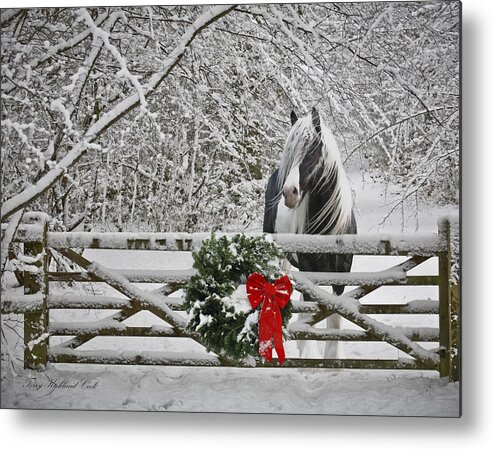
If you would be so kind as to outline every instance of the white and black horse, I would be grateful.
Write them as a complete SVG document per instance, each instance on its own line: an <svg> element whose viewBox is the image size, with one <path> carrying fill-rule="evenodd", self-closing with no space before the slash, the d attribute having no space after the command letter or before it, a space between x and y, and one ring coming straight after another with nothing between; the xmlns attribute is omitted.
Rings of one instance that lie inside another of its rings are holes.
<svg viewBox="0 0 493 449"><path fill-rule="evenodd" d="M299 120L293 111L291 117L292 128L287 138L279 167L270 177L266 191L263 231L269 233L327 234L355 234L357 230L352 204L352 195L351 188L343 167L335 139L331 132L321 121L318 111L313 107L311 114ZM287 255L288 260L301 271L328 272L349 272L352 264L352 255L338 255L303 253ZM326 343L324 355L331 358L338 356L338 342ZM334 315L327 319L327 328L340 329L340 316ZM332 285L335 294L341 295L345 287L341 285ZM302 356L306 354L306 345L298 343Z"/></svg>

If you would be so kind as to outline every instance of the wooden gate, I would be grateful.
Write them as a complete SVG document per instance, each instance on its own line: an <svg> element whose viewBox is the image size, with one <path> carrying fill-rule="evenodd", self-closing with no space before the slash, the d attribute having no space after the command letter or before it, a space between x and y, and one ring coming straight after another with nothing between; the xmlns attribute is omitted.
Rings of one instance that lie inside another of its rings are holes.
<svg viewBox="0 0 493 449"><path fill-rule="evenodd" d="M168 337L187 337L201 343L200 336L186 329L186 320L181 313L183 300L169 295L184 287L195 270L114 270L85 258L81 250L89 248L167 251L193 251L211 234L163 233L117 233L49 232L46 224L25 224L18 227L14 242L24 244L24 295L2 297L1 314L24 314L25 368L42 368L48 363L150 364L163 365L252 367L246 363L210 353L194 356L163 352L141 352L105 350L91 351L79 349L81 345L99 336ZM309 314L307 319L290 323L288 330L292 340L384 341L411 356L392 360L350 359L286 358L283 367L439 370L440 376L458 381L460 374L460 304L458 274L458 220L446 218L439 221L438 233L325 236L293 235L270 235L286 252L304 252L337 254L407 256L406 260L398 265L380 272L360 273L325 273L291 272L297 288L309 301L293 301L293 312ZM438 285L439 300L417 300L397 305L382 304L363 305L360 300L378 288L393 285ZM52 282L105 282L125 297L58 295L49 288ZM399 328L384 324L376 318L381 314L438 314L439 328ZM112 316L91 323L57 322L50 320L50 311L56 309L114 309ZM330 330L313 327L335 312L358 326L361 330ZM139 327L126 325L124 321L142 310L149 311L170 325ZM431 258L438 257L439 276L408 275L408 271ZM320 287L335 284L358 286L341 296L332 295ZM69 259L78 267L75 271L51 271L57 261ZM165 284L162 288L148 292L133 284L146 282ZM276 358L270 363L258 358L255 367L280 366ZM437 350L426 350L416 342L439 342ZM50 338L57 336L71 337L60 344L50 345Z"/></svg>

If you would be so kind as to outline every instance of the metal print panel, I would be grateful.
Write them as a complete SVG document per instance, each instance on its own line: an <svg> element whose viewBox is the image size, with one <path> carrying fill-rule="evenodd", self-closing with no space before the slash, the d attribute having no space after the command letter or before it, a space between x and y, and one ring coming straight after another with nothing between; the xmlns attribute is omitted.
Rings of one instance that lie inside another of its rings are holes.
<svg viewBox="0 0 493 449"><path fill-rule="evenodd" d="M1 9L2 193L1 407L8 408L460 417L460 54L461 6L458 1L395 2L50 8Z"/></svg>

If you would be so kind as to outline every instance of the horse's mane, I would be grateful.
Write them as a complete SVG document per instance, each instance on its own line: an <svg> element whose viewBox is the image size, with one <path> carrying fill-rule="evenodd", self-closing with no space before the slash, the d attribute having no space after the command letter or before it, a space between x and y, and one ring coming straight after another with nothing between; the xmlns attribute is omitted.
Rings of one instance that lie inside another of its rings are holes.
<svg viewBox="0 0 493 449"><path fill-rule="evenodd" d="M322 142L322 153L323 167L322 176L316 182L317 189L322 190L324 186L333 188L332 193L323 206L314 217L310 217L310 229L318 228L317 233L324 234L328 233L335 234L346 233L352 216L352 199L351 188L343 167L339 151L334 137L330 130L322 123L321 125L320 138ZM317 138L315 129L310 115L297 120L288 135L280 163L277 182L280 192L292 167L301 163L313 139ZM308 204L310 193L306 192L300 205L298 205L299 213L306 215L298 217L298 223L306 222L308 211ZM321 163L315 166L312 176L320 169ZM297 232L311 232L304 225L303 230L299 228Z"/></svg>

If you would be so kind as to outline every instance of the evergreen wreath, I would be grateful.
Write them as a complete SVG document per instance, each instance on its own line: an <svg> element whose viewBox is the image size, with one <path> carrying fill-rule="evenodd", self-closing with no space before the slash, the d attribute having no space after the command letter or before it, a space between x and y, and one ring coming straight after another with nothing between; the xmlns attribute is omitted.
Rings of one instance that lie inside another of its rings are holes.
<svg viewBox="0 0 493 449"><path fill-rule="evenodd" d="M240 234L230 238L224 236L218 239L213 233L211 238L202 242L200 249L193 253L194 266L199 272L191 278L186 290L184 304L189 316L188 329L197 332L208 349L219 355L229 356L237 360L243 360L251 356L258 357L258 321L260 309L253 310L245 294L243 298L236 292L241 282L254 272L262 274L269 283L286 274L280 270L280 264L284 256L280 248L275 244L266 240L264 236L250 237ZM283 330L287 325L291 316L291 302L281 312L283 319Z"/></svg>

